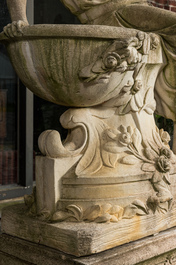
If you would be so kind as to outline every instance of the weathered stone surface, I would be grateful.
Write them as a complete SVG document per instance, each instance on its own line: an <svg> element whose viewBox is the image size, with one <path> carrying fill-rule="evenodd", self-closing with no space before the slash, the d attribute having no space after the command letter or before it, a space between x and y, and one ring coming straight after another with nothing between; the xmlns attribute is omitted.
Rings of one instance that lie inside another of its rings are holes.
<svg viewBox="0 0 176 265"><path fill-rule="evenodd" d="M8 207L3 210L2 217L2 232L13 236L22 238L36 243L54 248L76 256L84 256L103 251L128 242L159 232L175 225L176 213L176 208L170 214L166 214L164 220L161 215L158 215L138 217L132 219L122 220L117 223L101 224L79 222L81 223L69 222L64 222L53 224L44 222L37 219L26 216L26 208L22 205L17 205L12 207ZM173 248L175 241L173 241Z"/></svg>
<svg viewBox="0 0 176 265"><path fill-rule="evenodd" d="M19 265L24 264L29 264L46 265L50 264L54 265L58 264L63 265L109 265L107 264L116 265L158 265L175 264L176 258L176 234L175 229L169 229L168 231L162 232L154 236L152 236L118 247L112 249L101 253L92 255L90 256L77 258L56 250L43 246L39 244L31 243L25 240L14 237L4 234L0 235L0 254L2 265L17 264Z"/></svg>
<svg viewBox="0 0 176 265"><path fill-rule="evenodd" d="M37 157L36 170L36 188L31 196L25 196L26 209L23 205L4 209L2 219L2 228L5 233L58 249L77 256L82 256L100 252L137 239L151 235L176 225L176 208L175 204L176 194L176 157L169 147L170 136L161 129L156 128L153 114L156 108L159 113L175 121L175 56L174 43L176 35L173 26L176 20L176 16L168 13L169 19L160 21L155 19L166 17L165 11L157 11L153 8L148 6L146 1L136 4L135 0L123 1L85 1L73 2L68 0L65 4L85 23L85 15L88 19L86 23L111 25L111 27L99 25L44 25L28 26L25 16L26 1L8 1L13 23L5 27L0 39L6 46L12 62L17 73L25 85L38 96L55 103L73 107L65 112L60 119L62 126L68 130L68 136L63 142L58 131L50 130L43 132L39 138L39 147L43 156ZM148 28L148 19L153 14L152 27ZM144 17L138 16L137 11ZM128 29L124 27L130 27L136 29Z"/></svg>

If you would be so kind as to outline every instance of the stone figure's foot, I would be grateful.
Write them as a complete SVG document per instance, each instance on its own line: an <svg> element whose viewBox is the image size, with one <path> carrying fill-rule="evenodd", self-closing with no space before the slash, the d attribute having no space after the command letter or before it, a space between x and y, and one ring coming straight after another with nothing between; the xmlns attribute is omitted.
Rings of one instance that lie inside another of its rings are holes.
<svg viewBox="0 0 176 265"><path fill-rule="evenodd" d="M4 34L8 37L12 38L16 36L20 36L23 35L23 28L29 25L28 24L28 23L21 20L17 21L15 21L10 24L9 24L3 28Z"/></svg>

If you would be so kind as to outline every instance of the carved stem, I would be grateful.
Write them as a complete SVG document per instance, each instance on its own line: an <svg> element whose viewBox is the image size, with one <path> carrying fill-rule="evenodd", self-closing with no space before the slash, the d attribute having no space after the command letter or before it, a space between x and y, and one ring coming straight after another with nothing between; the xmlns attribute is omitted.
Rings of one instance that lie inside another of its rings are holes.
<svg viewBox="0 0 176 265"><path fill-rule="evenodd" d="M140 112L137 112L133 113L133 118L139 131L141 132L141 135L143 133L140 122L139 113Z"/></svg>
<svg viewBox="0 0 176 265"><path fill-rule="evenodd" d="M129 145L129 148L130 150L136 157L144 162L151 163L149 164L154 164L155 162L148 159L141 155L137 152L135 150L132 146Z"/></svg>
<svg viewBox="0 0 176 265"><path fill-rule="evenodd" d="M173 137L173 143L172 150L176 155L176 122L174 122L174 126Z"/></svg>
<svg viewBox="0 0 176 265"><path fill-rule="evenodd" d="M27 0L7 0L7 4L11 18L12 22L14 21L18 21L21 20L27 23L28 23L26 15L26 10Z"/></svg>

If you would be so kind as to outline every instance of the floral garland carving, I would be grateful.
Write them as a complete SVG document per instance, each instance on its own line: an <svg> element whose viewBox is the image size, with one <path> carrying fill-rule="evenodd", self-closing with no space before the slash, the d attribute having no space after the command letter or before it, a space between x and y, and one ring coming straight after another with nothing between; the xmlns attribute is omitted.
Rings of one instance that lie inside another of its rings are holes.
<svg viewBox="0 0 176 265"><path fill-rule="evenodd" d="M110 222L117 222L121 220L122 219L129 219L135 216L136 215L145 215L149 213L148 207L141 201L139 200L135 200L135 201L126 207L122 207L118 205L107 204L99 205L94 205L89 207L85 210L81 207L77 205L70 205L66 207L66 211L62 211L60 210L55 212L52 217L51 220L53 222L57 222L66 220L69 221L80 221L101 223Z"/></svg>
<svg viewBox="0 0 176 265"><path fill-rule="evenodd" d="M79 76L82 81L87 83L97 79L102 75L106 74L110 74L113 72L118 72L122 73L126 71L131 71L135 70L137 65L139 64L137 72L142 66L142 55L148 55L150 50L156 49L159 43L158 37L154 34L148 34L140 31L139 30L135 36L127 39L115 40L105 51L97 61L85 67L79 72ZM141 87L141 84L137 82L134 86L132 90L135 94Z"/></svg>
<svg viewBox="0 0 176 265"><path fill-rule="evenodd" d="M143 143L144 149L140 151L140 147L142 143L142 139L141 134L137 128L133 130L131 126L125 127L121 125L118 131L107 130L106 134L109 139L103 148L108 151L113 153L116 152L121 152L123 151L129 153L121 161L121 163L130 164L128 165L135 164L137 160L142 162L141 169L145 172L151 173L152 175L151 182L155 191L156 191L156 196L148 198L148 203L155 213L156 209L161 212L167 212L170 208L172 204L172 195L170 191L171 179L170 172L174 170L175 159L173 152L169 149L168 144L170 137L168 133L161 130L156 129L156 131L153 131L153 142L147 141Z"/></svg>

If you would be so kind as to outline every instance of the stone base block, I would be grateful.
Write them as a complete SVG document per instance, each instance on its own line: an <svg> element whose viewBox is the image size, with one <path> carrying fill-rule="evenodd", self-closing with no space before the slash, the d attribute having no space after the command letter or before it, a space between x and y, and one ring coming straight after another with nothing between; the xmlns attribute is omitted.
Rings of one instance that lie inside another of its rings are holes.
<svg viewBox="0 0 176 265"><path fill-rule="evenodd" d="M176 230L172 228L166 231L160 233L154 236L151 236L137 241L96 254L90 256L82 257L74 257L70 255L64 253L58 250L44 246L4 234L0 235L0 265L7 265L11 264L16 265L27 265L31 264L40 265L50 265L48 264L57 265L136 265L163 265L176 264Z"/></svg>
<svg viewBox="0 0 176 265"><path fill-rule="evenodd" d="M104 251L112 248L156 233L174 226L174 223L176 219L176 211L174 208L172 211L165 214L158 214L146 216L136 216L131 219L124 219L116 223L88 223L82 222L76 223L72 222L52 223L48 223L25 215L25 208L24 203L20 205L11 206L4 209L2 215L2 232L6 234L30 241L31 242L50 247L78 257L92 254ZM176 245L176 238L173 238L172 247ZM166 244L163 240L163 251L165 251ZM176 236L176 233L173 229L174 232Z"/></svg>

